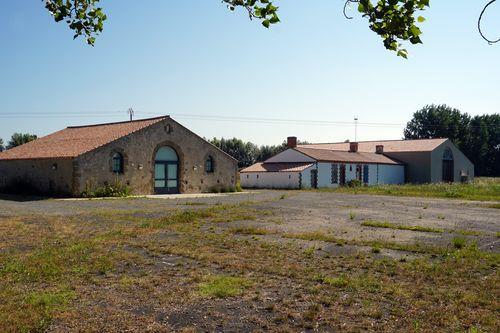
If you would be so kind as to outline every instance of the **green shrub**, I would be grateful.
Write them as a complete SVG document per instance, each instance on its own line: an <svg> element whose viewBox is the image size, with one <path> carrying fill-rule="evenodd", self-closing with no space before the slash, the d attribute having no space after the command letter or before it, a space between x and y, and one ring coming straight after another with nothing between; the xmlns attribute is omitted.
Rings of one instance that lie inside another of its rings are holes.
<svg viewBox="0 0 500 333"><path fill-rule="evenodd" d="M114 197L124 197L129 196L131 191L129 187L116 180L114 184L110 185L111 184L103 184L105 185L95 187L90 183L86 184L86 189L82 192L81 197L91 198Z"/></svg>
<svg viewBox="0 0 500 333"><path fill-rule="evenodd" d="M236 192L241 192L243 191L241 185L239 181L238 181L235 188Z"/></svg>
<svg viewBox="0 0 500 333"><path fill-rule="evenodd" d="M362 182L359 180L357 179L353 179L347 182L347 186L351 188L360 187L362 186Z"/></svg>

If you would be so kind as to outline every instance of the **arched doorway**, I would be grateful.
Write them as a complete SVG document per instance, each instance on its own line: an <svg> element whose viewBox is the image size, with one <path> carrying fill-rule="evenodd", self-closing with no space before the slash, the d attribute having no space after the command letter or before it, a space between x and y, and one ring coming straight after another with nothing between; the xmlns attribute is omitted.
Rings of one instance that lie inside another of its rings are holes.
<svg viewBox="0 0 500 333"><path fill-rule="evenodd" d="M172 194L179 193L179 160L177 152L172 147L166 146L162 146L156 152L154 164L154 189L156 194Z"/></svg>
<svg viewBox="0 0 500 333"><path fill-rule="evenodd" d="M453 182L454 180L454 163L453 154L450 148L447 147L444 151L443 153L442 164L442 181L445 182Z"/></svg>

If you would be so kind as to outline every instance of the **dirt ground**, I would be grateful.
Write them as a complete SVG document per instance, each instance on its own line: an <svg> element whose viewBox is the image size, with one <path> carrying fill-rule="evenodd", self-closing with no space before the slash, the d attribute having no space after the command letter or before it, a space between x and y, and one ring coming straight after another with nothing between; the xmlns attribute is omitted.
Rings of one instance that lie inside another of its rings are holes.
<svg viewBox="0 0 500 333"><path fill-rule="evenodd" d="M234 194L221 194L198 198L180 196L173 199L166 199L162 196L158 199L147 198L94 200L30 200L24 201L0 200L0 217L24 216L30 214L69 216L107 210L134 213L160 217L173 208L196 209L218 204L234 204L250 202L257 209L272 210L274 217L268 221L242 221L233 223L240 226L265 228L272 232L277 231L277 237L283 233L304 233L323 232L349 240L359 239L392 241L401 243L416 242L441 246L446 246L454 236L465 232L464 236L478 242L478 246L482 249L500 252L500 241L496 235L500 230L500 209L487 208L489 203L443 199L341 194L336 193L305 191L264 191L260 190ZM405 226L422 226L443 229L444 233L421 232L362 226L362 221L382 221ZM280 218L280 223L276 223L276 217Z"/></svg>
<svg viewBox="0 0 500 333"><path fill-rule="evenodd" d="M0 199L0 283L6 300L0 309L0 331L69 331L130 332L209 331L442 331L492 330L499 325L497 317L499 293L498 255L500 251L500 209L488 208L487 203L455 200L344 194L312 191L251 191L244 193L218 195L209 197L146 198L95 200L40 200L12 197ZM466 252L467 245L458 244L457 238L478 247ZM426 231L410 230L412 226L426 228ZM385 227L362 225L383 223ZM234 293L225 294L231 287L234 283Z"/></svg>

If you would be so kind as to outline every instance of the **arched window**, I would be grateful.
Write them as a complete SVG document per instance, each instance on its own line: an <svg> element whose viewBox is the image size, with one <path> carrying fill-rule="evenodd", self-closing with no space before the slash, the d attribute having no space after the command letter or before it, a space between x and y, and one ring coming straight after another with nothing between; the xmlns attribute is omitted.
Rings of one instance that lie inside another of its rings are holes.
<svg viewBox="0 0 500 333"><path fill-rule="evenodd" d="M208 173L213 173L214 171L214 161L212 157L211 156L207 156L209 157L205 160L205 171Z"/></svg>
<svg viewBox="0 0 500 333"><path fill-rule="evenodd" d="M453 161L453 154L450 148L448 147L444 150L443 155L443 160L449 161Z"/></svg>
<svg viewBox="0 0 500 333"><path fill-rule="evenodd" d="M124 170L124 166L123 155L120 153L117 152L113 154L112 161L112 169L113 173L122 174Z"/></svg>

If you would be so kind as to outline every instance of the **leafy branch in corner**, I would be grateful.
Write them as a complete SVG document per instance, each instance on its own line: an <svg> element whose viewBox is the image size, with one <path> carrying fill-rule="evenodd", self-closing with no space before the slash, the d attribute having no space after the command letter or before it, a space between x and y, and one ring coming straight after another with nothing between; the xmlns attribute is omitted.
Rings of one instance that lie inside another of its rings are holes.
<svg viewBox="0 0 500 333"><path fill-rule="evenodd" d="M65 20L68 25L74 32L74 39L80 36L84 36L89 45L94 45L95 41L95 36L102 32L104 23L107 17L106 16L100 7L96 7L100 0L41 0L45 2L45 7L53 16L55 21L58 22Z"/></svg>

